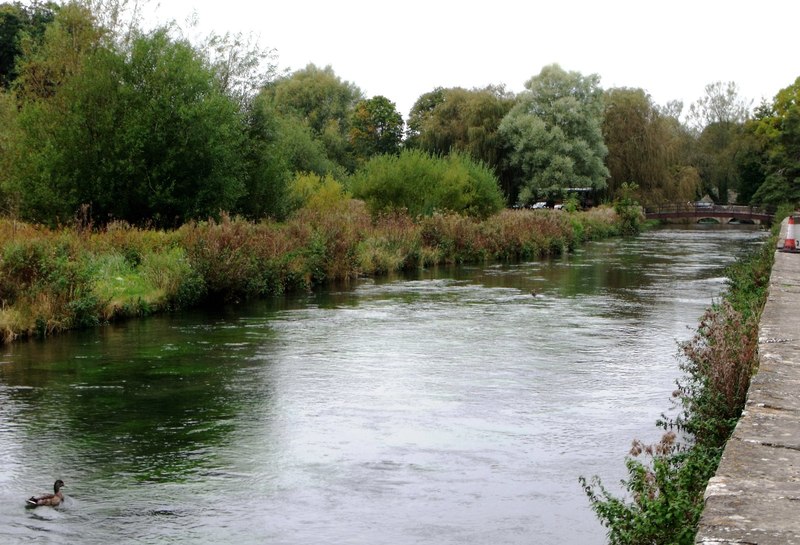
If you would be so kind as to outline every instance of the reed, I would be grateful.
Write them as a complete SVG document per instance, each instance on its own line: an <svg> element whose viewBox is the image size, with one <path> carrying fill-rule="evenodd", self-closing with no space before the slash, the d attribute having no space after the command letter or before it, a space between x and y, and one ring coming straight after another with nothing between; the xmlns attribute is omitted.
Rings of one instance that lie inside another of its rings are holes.
<svg viewBox="0 0 800 545"><path fill-rule="evenodd" d="M482 220L444 211L416 219L403 211L395 210L372 216L363 202L340 195L337 199L310 200L286 222L254 222L224 214L217 220L190 222L173 231L146 229L118 222L96 231L80 225L53 230L0 218L0 340L5 343L21 337L46 336L68 329L183 308L212 301L233 301L313 289L323 283L446 264L525 259L558 254L572 249L583 240L616 234L617 215L610 209L585 213L550 211L504 211Z"/></svg>

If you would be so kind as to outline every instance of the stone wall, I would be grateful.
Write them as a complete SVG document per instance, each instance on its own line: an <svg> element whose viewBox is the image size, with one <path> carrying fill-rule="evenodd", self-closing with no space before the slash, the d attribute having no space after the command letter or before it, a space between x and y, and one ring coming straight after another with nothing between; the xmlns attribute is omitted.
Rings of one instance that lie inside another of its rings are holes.
<svg viewBox="0 0 800 545"><path fill-rule="evenodd" d="M700 522L696 543L710 545L800 545L800 253L776 252L767 301L761 320L759 332L759 370L752 380L744 413L726 447L717 473L708 484L705 496L705 509ZM786 222L781 228L785 236Z"/></svg>

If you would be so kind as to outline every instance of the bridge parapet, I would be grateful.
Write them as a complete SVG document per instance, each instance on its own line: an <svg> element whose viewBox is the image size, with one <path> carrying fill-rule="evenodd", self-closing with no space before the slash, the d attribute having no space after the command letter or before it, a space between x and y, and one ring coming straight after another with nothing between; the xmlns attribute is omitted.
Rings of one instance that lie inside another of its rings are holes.
<svg viewBox="0 0 800 545"><path fill-rule="evenodd" d="M697 203L668 203L645 207L645 215L647 219L716 218L721 218L756 221L762 223L770 223L774 216L770 211L764 208L744 205L721 205L701 202Z"/></svg>

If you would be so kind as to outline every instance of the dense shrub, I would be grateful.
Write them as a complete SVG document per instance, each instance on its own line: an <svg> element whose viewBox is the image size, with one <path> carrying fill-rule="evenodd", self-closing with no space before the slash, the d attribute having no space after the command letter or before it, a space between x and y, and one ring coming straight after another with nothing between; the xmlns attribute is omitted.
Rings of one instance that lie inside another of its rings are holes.
<svg viewBox="0 0 800 545"><path fill-rule="evenodd" d="M405 150L399 156L389 155L376 156L367 162L350 180L350 189L355 197L365 200L373 213L404 209L413 216L429 216L436 212L452 211L478 218L485 218L501 209L504 201L496 177L489 168L464 154L454 153L442 158L433 156L418 150Z"/></svg>
<svg viewBox="0 0 800 545"><path fill-rule="evenodd" d="M12 338L19 333L26 334L37 333L44 337L58 330L79 326L92 325L97 322L92 317L98 315L99 301L93 292L91 282L90 257L75 237L44 233L41 237L17 238L4 245L0 254L0 329L7 331L3 336Z"/></svg>
<svg viewBox="0 0 800 545"><path fill-rule="evenodd" d="M637 184L629 183L622 183L619 190L620 196L615 203L614 207L621 220L621 232L625 235L634 235L639 233L644 219L643 212L639 203L634 200L633 194L638 188Z"/></svg>
<svg viewBox="0 0 800 545"><path fill-rule="evenodd" d="M225 299L260 296L284 292L284 283L282 277L292 270L292 261L300 251L300 246L307 241L289 236L285 229L272 222L254 223L223 215L220 221L190 222L179 229L178 236L193 270L203 279L204 288L211 297Z"/></svg>
<svg viewBox="0 0 800 545"><path fill-rule="evenodd" d="M311 208L317 210L324 210L339 207L343 201L349 200L349 195L342 184L329 174L324 177L313 173L302 173L295 176L289 185L288 194L289 204L293 211L305 208Z"/></svg>

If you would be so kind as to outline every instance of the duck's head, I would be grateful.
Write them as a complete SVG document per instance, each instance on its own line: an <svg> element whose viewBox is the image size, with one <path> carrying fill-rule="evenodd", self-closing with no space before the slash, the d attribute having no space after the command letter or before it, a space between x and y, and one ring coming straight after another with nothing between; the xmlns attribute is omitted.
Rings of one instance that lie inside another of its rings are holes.
<svg viewBox="0 0 800 545"><path fill-rule="evenodd" d="M54 492L57 493L59 492L60 488L65 487L65 483L60 479L59 479L55 481L54 486Z"/></svg>

